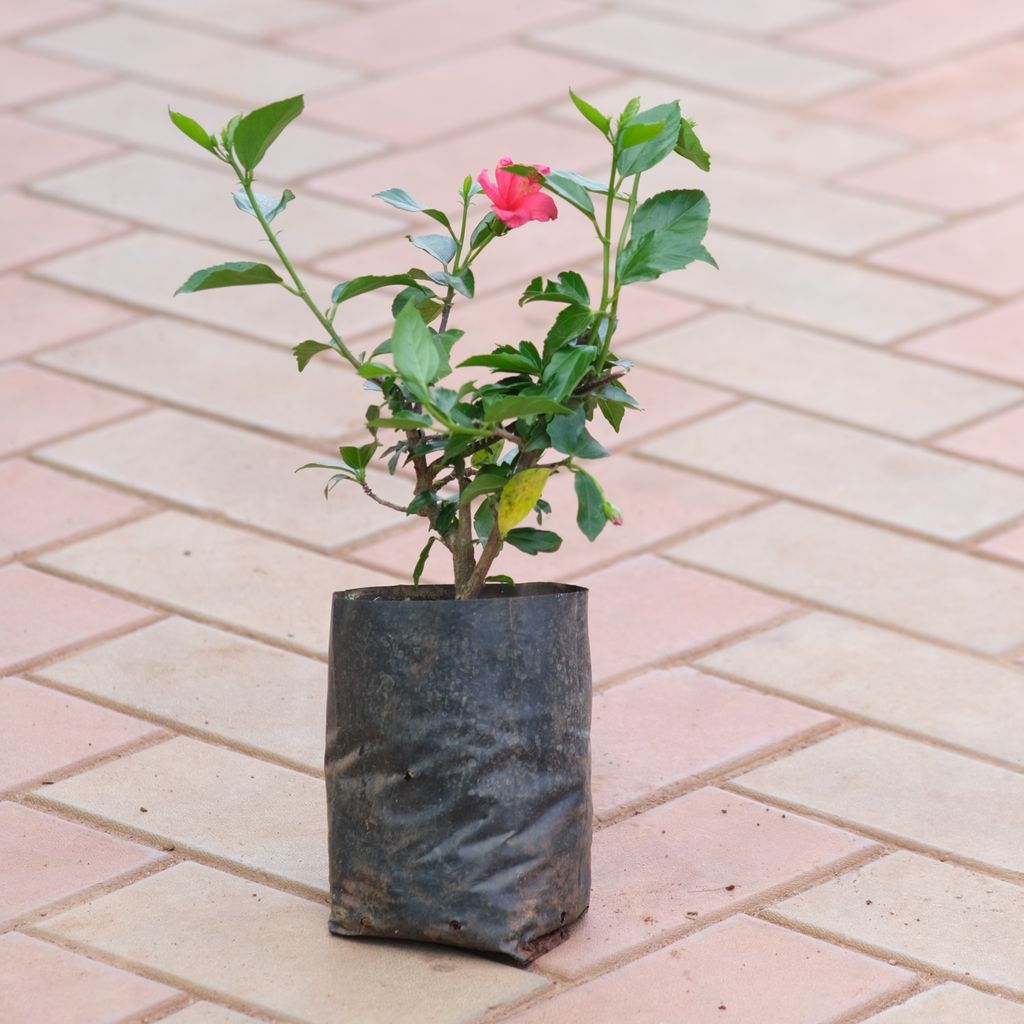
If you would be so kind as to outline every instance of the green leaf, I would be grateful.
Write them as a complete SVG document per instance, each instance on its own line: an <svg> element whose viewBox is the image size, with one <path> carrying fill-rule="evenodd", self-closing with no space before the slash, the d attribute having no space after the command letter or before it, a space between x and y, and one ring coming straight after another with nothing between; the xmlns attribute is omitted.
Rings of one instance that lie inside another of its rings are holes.
<svg viewBox="0 0 1024 1024"><path fill-rule="evenodd" d="M274 196L258 193L253 194L260 211L268 222L272 221L278 214L284 210L288 203L296 198L294 193L289 189L285 189L280 198ZM256 218L256 212L244 189L240 188L231 194L238 209Z"/></svg>
<svg viewBox="0 0 1024 1024"><path fill-rule="evenodd" d="M269 266L259 263L243 261L225 263L205 268L194 273L173 294L188 293L225 287L264 284L276 284L282 282L282 278Z"/></svg>
<svg viewBox="0 0 1024 1024"><path fill-rule="evenodd" d="M544 352L546 357L555 350L583 334L590 325L594 315L589 308L576 305L568 305L559 312L544 341Z"/></svg>
<svg viewBox="0 0 1024 1024"><path fill-rule="evenodd" d="M433 423L432 417L425 413L417 413L409 411L404 411L391 417L379 418L367 420L367 425L372 428L387 427L406 430L418 430L431 427Z"/></svg>
<svg viewBox="0 0 1024 1024"><path fill-rule="evenodd" d="M359 446L352 445L339 447L339 453L344 463L358 473L363 471L370 463L379 446L375 441L365 445Z"/></svg>
<svg viewBox="0 0 1024 1024"><path fill-rule="evenodd" d="M559 550L563 539L553 532L529 527L521 527L510 530L504 537L505 542L528 554L549 553Z"/></svg>
<svg viewBox="0 0 1024 1024"><path fill-rule="evenodd" d="M470 241L471 248L476 248L493 237L499 237L507 233L509 229L492 211L488 211L473 230Z"/></svg>
<svg viewBox="0 0 1024 1024"><path fill-rule="evenodd" d="M250 175L263 158L270 147L289 123L301 114L304 105L303 97L299 95L264 106L242 117L234 129L233 148L238 160Z"/></svg>
<svg viewBox="0 0 1024 1024"><path fill-rule="evenodd" d="M514 395L499 398L491 402L485 402L484 418L487 423L499 423L508 419L536 415L564 414L570 411L567 407L547 397L538 395Z"/></svg>
<svg viewBox="0 0 1024 1024"><path fill-rule="evenodd" d="M407 235L408 240L415 246L435 258L443 265L447 266L455 256L457 249L457 242L448 235L431 234L427 235Z"/></svg>
<svg viewBox="0 0 1024 1024"><path fill-rule="evenodd" d="M443 310L443 304L437 296L430 290L420 285L414 285L404 289L396 295L392 302L391 310L392 316L396 319L405 306L412 305L418 312L422 320L426 323L430 322Z"/></svg>
<svg viewBox="0 0 1024 1024"><path fill-rule="evenodd" d="M656 194L641 205L634 215L630 240L619 256L617 271L619 282L623 284L654 280L666 272L682 268L697 259L715 265L713 259L701 243L707 231L709 208L707 197L700 190L673 190Z"/></svg>
<svg viewBox="0 0 1024 1024"><path fill-rule="evenodd" d="M607 525L607 519L603 506L604 500L602 492L591 475L583 470L578 470L575 474L574 487L578 502L577 515L577 525L592 543Z"/></svg>
<svg viewBox="0 0 1024 1024"><path fill-rule="evenodd" d="M612 427L615 432L618 433L625 414L625 405L598 399L597 405L605 419Z"/></svg>
<svg viewBox="0 0 1024 1024"><path fill-rule="evenodd" d="M292 351L297 361L299 372L303 371L313 357L319 353L333 348L331 344L326 344L311 340L307 340L294 346Z"/></svg>
<svg viewBox="0 0 1024 1024"><path fill-rule="evenodd" d="M610 130L610 118L599 111L592 105L577 95L570 89L569 94L573 103L586 120L593 125L607 137Z"/></svg>
<svg viewBox="0 0 1024 1024"><path fill-rule="evenodd" d="M474 479L460 495L460 503L464 504L471 501L482 494L491 493L496 493L502 490L508 479L507 475L496 471L486 471L477 475Z"/></svg>
<svg viewBox="0 0 1024 1024"><path fill-rule="evenodd" d="M173 124L184 134L209 152L216 153L216 138L190 117L174 111L168 107L169 117Z"/></svg>
<svg viewBox="0 0 1024 1024"><path fill-rule="evenodd" d="M554 171L545 176L544 187L551 192L575 206L593 218L594 207L588 191L571 177L560 171Z"/></svg>
<svg viewBox="0 0 1024 1024"><path fill-rule="evenodd" d="M455 275L446 271L432 272L427 275L429 279L440 285L451 287L467 298L473 298L475 291L475 279L471 268L465 267Z"/></svg>
<svg viewBox="0 0 1024 1024"><path fill-rule="evenodd" d="M706 172L710 170L710 156L704 149L694 130L695 123L684 117L681 121L675 152L694 163L698 168Z"/></svg>
<svg viewBox="0 0 1024 1024"><path fill-rule="evenodd" d="M514 579L510 576L506 574L495 574L486 577L485 582L490 583L498 583L512 586L515 585Z"/></svg>
<svg viewBox="0 0 1024 1024"><path fill-rule="evenodd" d="M636 146L641 145L657 137L662 131L664 127L663 123L631 124L627 125L620 130L617 140L617 149L621 151Z"/></svg>
<svg viewBox="0 0 1024 1024"><path fill-rule="evenodd" d="M552 446L558 451L568 455L590 459L607 457L610 453L588 433L586 426L586 416L582 406L573 410L569 415L555 417L549 422L547 430Z"/></svg>
<svg viewBox="0 0 1024 1024"><path fill-rule="evenodd" d="M494 352L470 357L460 363L459 367L476 366L487 367L504 372L535 375L541 372L541 364L535 353L515 349L510 346L498 346Z"/></svg>
<svg viewBox="0 0 1024 1024"><path fill-rule="evenodd" d="M332 303L337 305L357 296L377 289L394 285L416 286L416 279L408 273L397 275L365 275L338 284L332 292Z"/></svg>
<svg viewBox="0 0 1024 1024"><path fill-rule="evenodd" d="M406 380L425 387L437 379L442 365L437 343L414 305L410 303L404 306L396 319L392 336L392 353L397 373Z"/></svg>
<svg viewBox="0 0 1024 1024"><path fill-rule="evenodd" d="M358 375L362 378L370 380L383 376L391 376L394 372L391 367L381 363L371 362L365 362L360 365L357 371Z"/></svg>
<svg viewBox="0 0 1024 1024"><path fill-rule="evenodd" d="M436 535L431 535L420 553L412 575L414 586L418 586L432 547L436 539Z"/></svg>
<svg viewBox="0 0 1024 1024"><path fill-rule="evenodd" d="M494 526L494 507L497 501L492 498L481 503L474 514L473 519L474 530L481 543L485 543Z"/></svg>
<svg viewBox="0 0 1024 1024"><path fill-rule="evenodd" d="M658 132L642 142L621 150L617 158L616 165L620 174L627 177L641 173L653 167L674 151L679 139L681 121L678 100L667 104L659 105L638 113L622 133L623 138L643 127L660 126Z"/></svg>
<svg viewBox="0 0 1024 1024"><path fill-rule="evenodd" d="M557 403L569 397L588 371L598 351L597 346L570 346L566 345L555 351L546 365L541 378L541 383L545 385L546 394Z"/></svg>
<svg viewBox="0 0 1024 1024"><path fill-rule="evenodd" d="M436 209L426 208L404 190L399 188L391 188L374 194L374 197L379 199L397 209L412 212L420 212L430 217L451 231L451 227L449 219L444 213Z"/></svg>
<svg viewBox="0 0 1024 1024"><path fill-rule="evenodd" d="M633 97L627 103L620 115L618 121L620 128L628 123L638 112L640 108L640 97Z"/></svg>
<svg viewBox="0 0 1024 1024"><path fill-rule="evenodd" d="M556 281L549 280L545 283L541 277L534 278L527 287L519 301L520 306L536 301L551 301L577 304L586 307L590 306L590 296L589 291L581 275L573 271L559 272Z"/></svg>
<svg viewBox="0 0 1024 1024"><path fill-rule="evenodd" d="M551 474L551 470L543 468L530 468L517 473L503 484L498 504L498 525L500 533L504 536L528 515L540 498L547 480Z"/></svg>

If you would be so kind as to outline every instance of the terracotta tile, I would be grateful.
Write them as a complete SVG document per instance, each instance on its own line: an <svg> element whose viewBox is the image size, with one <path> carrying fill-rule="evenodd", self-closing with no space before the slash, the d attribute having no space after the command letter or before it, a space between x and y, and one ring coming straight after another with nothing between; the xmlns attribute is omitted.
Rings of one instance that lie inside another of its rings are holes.
<svg viewBox="0 0 1024 1024"><path fill-rule="evenodd" d="M1024 409L1017 408L1008 412L997 415L958 432L944 436L939 444L942 448L968 457L992 462L1024 472Z"/></svg>
<svg viewBox="0 0 1024 1024"><path fill-rule="evenodd" d="M14 0L6 0L0 7L0 37L10 37L33 31L52 24L88 16L95 13L95 8L90 4L74 0L40 0L29 6Z"/></svg>
<svg viewBox="0 0 1024 1024"><path fill-rule="evenodd" d="M5 496L0 508L0 560L25 551L132 517L148 507L140 500L21 459L0 462L0 493Z"/></svg>
<svg viewBox="0 0 1024 1024"><path fill-rule="evenodd" d="M34 672L39 678L136 712L177 722L208 737L262 750L307 770L322 771L323 761L327 671L323 662L281 650L188 620L172 616L145 628L79 652Z"/></svg>
<svg viewBox="0 0 1024 1024"><path fill-rule="evenodd" d="M985 0L968 8L957 0L896 0L875 9L853 12L829 20L791 35L787 40L809 49L883 67L899 68L944 58L953 53L1010 36L1024 26L1024 10L1013 0Z"/></svg>
<svg viewBox="0 0 1024 1024"><path fill-rule="evenodd" d="M201 26L215 29L229 35L244 36L261 36L295 28L301 25L324 22L337 13L338 5L320 0L289 0L286 9L274 0L246 0L244 16L240 16L237 0L120 0L119 6L133 8L141 14L163 15L194 22Z"/></svg>
<svg viewBox="0 0 1024 1024"><path fill-rule="evenodd" d="M588 913L572 930L572 939L542 957L539 967L571 978L660 935L679 934L703 924L708 915L725 912L733 905L761 897L762 893L870 847L870 843L856 836L747 800L714 788L705 788L596 832L594 839L592 896Z"/></svg>
<svg viewBox="0 0 1024 1024"><path fill-rule="evenodd" d="M540 977L481 957L419 944L347 941L331 936L326 926L326 909L322 904L195 864L184 863L48 921L42 931L151 968L166 971L214 994L229 996L271 1014L318 1024L337 1024L340 1004L353 1021L377 1021L388 1024L414 1020L426 1024L457 1024L478 1018L488 1010L544 987Z"/></svg>
<svg viewBox="0 0 1024 1024"><path fill-rule="evenodd" d="M87 334L123 323L132 317L128 311L94 298L79 294L68 289L51 286L17 274L0 276L0 305L4 309L5 327L0 337L0 359L23 355Z"/></svg>
<svg viewBox="0 0 1024 1024"><path fill-rule="evenodd" d="M0 187L7 187L28 181L40 175L54 172L64 167L84 162L110 153L114 147L85 136L53 130L16 115L1 115L0 120L0 146L6 154L4 165L0 170Z"/></svg>
<svg viewBox="0 0 1024 1024"><path fill-rule="evenodd" d="M998 653L1024 642L1024 573L967 554L832 515L780 502L703 533L670 549L667 554L682 561L735 576L835 608L984 653Z"/></svg>
<svg viewBox="0 0 1024 1024"><path fill-rule="evenodd" d="M230 259L233 250L146 231L138 231L124 237L51 261L35 271L45 278L153 310L245 333L290 349L298 341L321 333L309 310L295 297L276 287L249 287L241 294L235 289L221 289L174 297L174 290L197 269ZM346 305L337 320L348 336L391 323L390 300L369 293ZM312 295L325 306L337 281L304 271L303 280Z"/></svg>
<svg viewBox="0 0 1024 1024"><path fill-rule="evenodd" d="M108 882L152 863L161 857L156 851L15 803L0 801L0 857L4 865L4 885L0 892L0 922L9 921L55 902L72 896L100 883Z"/></svg>
<svg viewBox="0 0 1024 1024"><path fill-rule="evenodd" d="M993 126L968 138L924 149L846 176L840 182L856 189L953 213L965 213L1018 197L1024 190L1024 181L1015 173L1024 161L1024 121L1017 120Z"/></svg>
<svg viewBox="0 0 1024 1024"><path fill-rule="evenodd" d="M692 298L798 323L875 344L884 344L979 309L980 301L952 290L911 280L882 271L713 231L708 246L722 269L696 263L681 273L665 275L657 285Z"/></svg>
<svg viewBox="0 0 1024 1024"><path fill-rule="evenodd" d="M614 73L598 65L509 44L474 51L431 67L413 69L311 100L308 107L311 118L397 143L408 144L441 137L467 126L513 115L558 95L563 95L568 81L581 90L612 80ZM457 105L450 102L452 95L461 98ZM430 117L422 117L422 110L431 110ZM409 102L410 95L417 98L415 105ZM510 89L510 78L514 79L515 87Z"/></svg>
<svg viewBox="0 0 1024 1024"><path fill-rule="evenodd" d="M543 528L552 530L564 538L560 551L535 557L506 546L495 565L495 571L510 575L519 582L531 580L562 580L665 540L669 537L749 506L757 498L747 491L621 455L588 465L610 499L622 510L626 523L620 527L608 526L594 542L589 542L576 525L577 503L572 475L564 472L554 475L543 492L554 510L544 517ZM407 577L427 537L418 523L404 532L359 547L355 557L370 564L376 564ZM428 564L430 578L440 582L452 582L451 564L443 549L435 552ZM535 525L533 519L523 525Z"/></svg>
<svg viewBox="0 0 1024 1024"><path fill-rule="evenodd" d="M901 1004L868 1019L864 1024L967 1024L972 1021L981 1024L1024 1024L1024 1006L953 982L946 982Z"/></svg>
<svg viewBox="0 0 1024 1024"><path fill-rule="evenodd" d="M827 710L929 737L1024 767L1024 751L1020 739L1024 725L1024 708L1017 699L1022 681L1019 673L1008 667L862 623L821 612L815 612L701 657L698 666Z"/></svg>
<svg viewBox="0 0 1024 1024"><path fill-rule="evenodd" d="M1 46L0 51L0 107L5 108L23 105L101 83L106 80L106 76L73 63L57 60L5 46Z"/></svg>
<svg viewBox="0 0 1024 1024"><path fill-rule="evenodd" d="M917 439L1011 404L1024 397L1020 390L850 343L821 334L738 313L721 312L668 329L629 347L627 355L643 366L648 365L836 419L910 439Z"/></svg>
<svg viewBox="0 0 1024 1024"><path fill-rule="evenodd" d="M219 131L238 110L234 105L191 93L180 87L156 86L128 80L122 80L76 95L70 95L33 108L34 116L77 130L83 130L126 146L138 146L201 163L206 167L216 166L209 155L173 127L167 116L167 106L187 114L212 131ZM328 131L301 119L288 126L286 140L271 149L260 165L260 172L271 180L282 180L292 184L296 178L373 155L381 149L381 144L335 129Z"/></svg>
<svg viewBox="0 0 1024 1024"><path fill-rule="evenodd" d="M590 633L595 680L601 681L625 671L699 647L774 619L792 608L787 602L717 577L683 568L645 554L574 581L590 589Z"/></svg>
<svg viewBox="0 0 1024 1024"><path fill-rule="evenodd" d="M0 701L8 735L0 752L0 788L20 787L145 738L158 736L161 731L150 724L73 697L36 685L15 677L0 678Z"/></svg>
<svg viewBox="0 0 1024 1024"><path fill-rule="evenodd" d="M979 550L1019 561L1024 562L1024 526L1018 526L991 537L979 546Z"/></svg>
<svg viewBox="0 0 1024 1024"><path fill-rule="evenodd" d="M68 1024L72 1019L78 1024L107 1024L163 1009L184 997L169 987L21 934L12 933L0 936L0 1010L9 1021L30 1021L34 1024Z"/></svg>
<svg viewBox="0 0 1024 1024"><path fill-rule="evenodd" d="M690 1024L763 1024L824 1024L905 987L915 977L910 972L840 947L749 917L739 916L707 929L549 1001L508 1018L509 1024L587 1024L599 1020L629 1020L638 1024L660 1024L668 1011Z"/></svg>
<svg viewBox="0 0 1024 1024"><path fill-rule="evenodd" d="M583 172L588 168L605 166L609 156L609 145L588 126L554 124L533 114L504 117L499 124L489 124L460 131L441 141L416 145L312 178L308 185L326 194L362 203L379 203L382 210L391 209L371 196L390 187L403 187L420 202L453 213L459 206L458 191L466 175L477 176L483 168L494 165L501 156L510 155L517 159ZM431 221L410 218L410 225L422 224L425 231ZM477 200L478 217L486 207L481 200ZM559 105L567 103L560 97Z"/></svg>
<svg viewBox="0 0 1024 1024"><path fill-rule="evenodd" d="M828 0L777 0L769 5L756 0L735 0L728 4L720 4L713 0L617 0L616 6L629 10L639 6L662 15L706 23L744 33L772 33L805 22L818 20L840 11L838 5Z"/></svg>
<svg viewBox="0 0 1024 1024"><path fill-rule="evenodd" d="M9 192L0 194L0 214L11 236L18 239L18 245L0 255L0 270L5 270L110 237L125 231L125 226L119 222L80 211L62 204Z"/></svg>
<svg viewBox="0 0 1024 1024"><path fill-rule="evenodd" d="M686 666L652 671L595 695L592 726L594 807L598 819L606 818L664 789L754 755L829 722L829 716L701 673Z"/></svg>
<svg viewBox="0 0 1024 1024"><path fill-rule="evenodd" d="M318 470L296 471L303 465L323 458L322 453L169 409L161 409L126 422L74 437L38 453L44 460L202 511L214 511L237 523L263 528L288 540L303 541L326 551L366 538L404 523L406 517L369 499L358 486L340 484L325 501L323 491L331 473ZM367 483L382 497L397 502L409 502L413 493L411 481L372 468ZM159 448L162 458L154 460L151 453Z"/></svg>
<svg viewBox="0 0 1024 1024"><path fill-rule="evenodd" d="M237 209L229 194L235 183L231 174L141 152L133 151L46 179L33 187L36 192L161 230L185 233L230 250L248 250L259 257L269 255L268 245L255 220ZM377 214L299 192L299 196L275 222L275 227L284 232L289 256L297 262L313 260L335 250L375 239L399 229L403 221L382 209ZM256 187L279 196L283 188L260 179Z"/></svg>
<svg viewBox="0 0 1024 1024"><path fill-rule="evenodd" d="M225 859L275 877L327 893L327 827L322 780L185 736L177 736L165 743L116 759L39 790L36 795L54 805L119 825L156 841L189 847L207 856Z"/></svg>
<svg viewBox="0 0 1024 1024"><path fill-rule="evenodd" d="M979 215L908 241L891 246L872 255L871 261L878 265L935 279L954 286L962 287L1001 297L1009 297L1024 288L1024 271L1015 259L1020 239L1024 234L1024 202L1004 209Z"/></svg>
<svg viewBox="0 0 1024 1024"><path fill-rule="evenodd" d="M731 780L741 790L828 815L863 829L1007 871L1021 872L1024 860L1018 839L1024 823L1024 780L1020 773L875 729L859 728L847 731Z"/></svg>
<svg viewBox="0 0 1024 1024"><path fill-rule="evenodd" d="M667 80L674 74L666 71L664 78L631 76L612 86L588 92L586 98L604 112L618 113L632 96L640 96L645 106L680 99L684 114L697 122L701 139L716 159L726 159L735 165L757 167L770 172L806 179L824 178L893 154L904 148L897 141L878 134L781 109L765 107L753 101L742 101ZM550 106L550 115L576 127L584 123L577 111L560 101ZM736 5L716 5L717 11L736 11ZM758 11L776 11L779 6L759 4ZM699 172L693 171L694 180L700 181ZM677 0L664 0L674 6Z"/></svg>
<svg viewBox="0 0 1024 1024"><path fill-rule="evenodd" d="M333 441L354 434L361 435L364 429L364 410L371 400L360 379L340 358L327 354L312 361L300 375L290 352L213 329L164 317L150 317L41 355L36 361L48 366L206 414L213 414L260 430Z"/></svg>
<svg viewBox="0 0 1024 1024"><path fill-rule="evenodd" d="M326 652L331 594L339 589L397 583L392 577L241 530L180 513L168 511L41 556L40 562L129 591L181 611L262 636L320 656Z"/></svg>
<svg viewBox="0 0 1024 1024"><path fill-rule="evenodd" d="M145 406L137 400L47 371L19 364L0 365L0 453L10 453L38 444L55 437L142 410Z"/></svg>
<svg viewBox="0 0 1024 1024"><path fill-rule="evenodd" d="M347 15L329 24L285 36L282 41L288 46L329 59L340 59L352 66L372 71L399 71L424 62L423 39L430 38L430 60L460 55L490 44L503 41L544 23L564 21L590 13L590 6L565 0L518 0L503 7L500 17L481 10L473 0L435 0L431 3L403 2L356 16Z"/></svg>
<svg viewBox="0 0 1024 1024"><path fill-rule="evenodd" d="M0 639L0 670L10 671L44 655L131 625L140 625L154 616L150 611L104 593L42 573L21 565L13 564L0 569L0 605L3 609L4 632Z"/></svg>
<svg viewBox="0 0 1024 1024"><path fill-rule="evenodd" d="M1024 329L1024 299L1003 304L987 312L926 333L900 346L902 351L998 377L1024 383L1024 346L1020 345L1021 333Z"/></svg>
<svg viewBox="0 0 1024 1024"><path fill-rule="evenodd" d="M635 68L640 53L645 70L662 76L771 103L783 104L806 102L868 80L869 73L851 65L812 56L770 44L665 21L625 11L613 11L573 25L535 32L532 37L542 44L597 61ZM680 61L680 53L688 55L686 61Z"/></svg>
<svg viewBox="0 0 1024 1024"><path fill-rule="evenodd" d="M1024 480L1014 475L849 427L749 401L644 443L642 452L671 463L714 474L891 525L948 540L961 540L1024 514Z"/></svg>
<svg viewBox="0 0 1024 1024"><path fill-rule="evenodd" d="M1024 111L1024 44L1009 41L969 55L859 89L820 104L813 112L917 140L940 141L976 126L994 122Z"/></svg>
<svg viewBox="0 0 1024 1024"><path fill-rule="evenodd" d="M911 958L968 981L1004 986L1019 994L1024 993L1019 951L1024 940L1024 896L1019 885L905 851L901 851L784 901L772 911L783 920L808 925L825 934L872 947L881 954ZM983 1024L997 1024L986 1016ZM937 1024L935 1017L928 1017L928 1024ZM967 1023L961 1016L955 1024Z"/></svg>
<svg viewBox="0 0 1024 1024"><path fill-rule="evenodd" d="M195 30L127 13L115 12L81 23L34 36L33 47L43 52L138 77L218 95L252 107L300 92L311 93L351 81L356 75L339 62L321 62L246 42L235 41L200 29Z"/></svg>

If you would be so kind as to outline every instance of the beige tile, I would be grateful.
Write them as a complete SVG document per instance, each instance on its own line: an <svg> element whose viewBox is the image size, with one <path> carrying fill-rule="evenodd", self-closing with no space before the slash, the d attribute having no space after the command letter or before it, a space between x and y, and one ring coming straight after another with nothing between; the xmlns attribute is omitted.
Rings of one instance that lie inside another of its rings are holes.
<svg viewBox="0 0 1024 1024"><path fill-rule="evenodd" d="M597 60L634 67L641 53L643 66L656 74L765 101L783 104L808 101L869 80L870 74L851 65L810 56L784 48L626 12L607 12L587 21L534 33L533 38L541 44Z"/></svg>
<svg viewBox="0 0 1024 1024"><path fill-rule="evenodd" d="M246 250L261 258L269 255L269 246L255 219L237 209L229 193L238 187L231 171L209 169L147 153L131 152L48 178L34 185L34 191L97 211L141 223L158 230L182 232L231 250ZM371 213L343 203L301 193L274 222L274 227L282 234L290 258L301 263L400 230L405 221L385 213ZM255 188L279 196L284 187L259 179Z"/></svg>
<svg viewBox="0 0 1024 1024"><path fill-rule="evenodd" d="M662 277L662 285L686 296L777 317L881 345L981 308L977 300L947 288L929 285L861 266L830 261L824 258L714 231L707 245L722 269L696 264L682 273Z"/></svg>
<svg viewBox="0 0 1024 1024"><path fill-rule="evenodd" d="M171 87L182 86L214 94L252 106L271 102L299 92L314 92L353 81L354 73L337 62L330 64L248 43L230 40L218 34L182 27L132 14L117 12L32 37L33 48L48 54L69 58L87 65L160 82Z"/></svg>
<svg viewBox="0 0 1024 1024"><path fill-rule="evenodd" d="M237 111L237 107L177 88L159 87L136 81L123 80L78 94L67 96L33 108L33 115L49 122L91 133L130 146L139 146L202 163L205 167L218 166L208 154L176 129L167 116L168 106L197 120L210 131L219 131ZM303 119L289 125L283 140L272 148L260 165L260 172L269 179L294 183L294 179L376 154L381 148L380 144L339 130L327 131Z"/></svg>
<svg viewBox="0 0 1024 1024"><path fill-rule="evenodd" d="M720 226L836 256L851 256L866 249L939 224L937 216L890 202L855 195L807 181L805 175L767 173L753 169L716 165L710 176L699 184L706 189L711 201L714 222ZM689 167L677 160L665 160L645 176L642 191L647 195L681 186L690 175Z"/></svg>
<svg viewBox="0 0 1024 1024"><path fill-rule="evenodd" d="M326 652L331 593L351 587L386 585L395 582L391 577L240 530L177 512L170 511L47 554L38 560L56 569L145 596L158 603L296 647L308 653L322 655Z"/></svg>
<svg viewBox="0 0 1024 1024"><path fill-rule="evenodd" d="M706 655L699 662L702 667L818 706L926 735L1024 767L1024 709L1019 698L1024 679L1022 672L827 613L815 612Z"/></svg>
<svg viewBox="0 0 1024 1024"><path fill-rule="evenodd" d="M371 500L357 485L344 481L338 484L326 501L322 492L331 472L314 469L297 472L302 465L325 458L319 451L275 440L175 410L160 409L122 424L79 435L39 452L44 460L201 510L220 513L239 524L254 526L328 550L360 540L405 522L404 516ZM368 475L368 484L383 497L398 502L411 501L412 487L407 479L374 469Z"/></svg>
<svg viewBox="0 0 1024 1024"><path fill-rule="evenodd" d="M732 780L739 789L832 816L856 827L1005 870L1024 872L1024 852L1019 841L1024 822L1024 775L936 747L873 729L855 728L825 740Z"/></svg>
<svg viewBox="0 0 1024 1024"><path fill-rule="evenodd" d="M257 1018L208 1002L197 1002L187 1008L162 1019L168 1024L259 1024Z"/></svg>
<svg viewBox="0 0 1024 1024"><path fill-rule="evenodd" d="M35 362L202 413L214 414L256 428L300 437L332 440L364 433L364 412L372 397L356 374L338 357L328 352L311 362L300 375L292 353L210 328L155 315L40 355Z"/></svg>
<svg viewBox="0 0 1024 1024"><path fill-rule="evenodd" d="M458 1024L477 1019L488 1009L543 987L540 977L480 957L413 944L359 942L330 936L325 906L193 864L182 864L48 921L42 931L142 965L152 967L268 1012L291 1016L313 1024L337 1024L340 1007L351 1020L390 1024Z"/></svg>
<svg viewBox="0 0 1024 1024"><path fill-rule="evenodd" d="M946 982L897 1006L869 1018L864 1024L1024 1024L1024 1006L953 982Z"/></svg>
<svg viewBox="0 0 1024 1024"><path fill-rule="evenodd" d="M640 451L674 463L737 479L741 482L947 540L962 539L1009 520L1024 511L1024 480L1013 474L815 418L750 401L648 441Z"/></svg>
<svg viewBox="0 0 1024 1024"><path fill-rule="evenodd" d="M836 608L986 653L999 653L1024 641L1024 572L829 514L782 503L753 513L677 545L667 553L681 561L732 575Z"/></svg>
<svg viewBox="0 0 1024 1024"><path fill-rule="evenodd" d="M37 677L135 712L176 722L210 736L258 749L307 769L320 770L323 763L327 670L323 662L283 651L176 616L38 669Z"/></svg>
<svg viewBox="0 0 1024 1024"><path fill-rule="evenodd" d="M645 106L680 99L684 114L696 120L700 137L716 162L714 176L705 182L712 194L721 159L775 173L815 179L867 164L900 151L903 146L892 139L857 128L757 105L654 77L631 76L618 84L586 93L586 99L608 114L617 114L631 97L640 96ZM549 113L564 123L585 124L577 111L560 101ZM693 183L702 184L702 176L692 171ZM769 10L768 5L760 4L758 9ZM718 10L731 10L719 4Z"/></svg>
<svg viewBox="0 0 1024 1024"><path fill-rule="evenodd" d="M903 956L975 981L1005 986L1024 994L1024 891L1020 886L956 866L902 851L778 904L774 911L784 920L814 927L824 933L869 946L883 954ZM995 1020L985 1017L982 1024L996 1024ZM938 1024L934 1017L929 1017L926 1024ZM958 1016L955 1024L967 1024Z"/></svg>
<svg viewBox="0 0 1024 1024"><path fill-rule="evenodd" d="M827 17L842 10L839 4L825 0L774 0L770 4L759 0L733 0L725 4L710 0L616 0L615 6L630 10L640 7L668 16L676 16L746 33L769 33Z"/></svg>
<svg viewBox="0 0 1024 1024"><path fill-rule="evenodd" d="M825 335L742 314L722 312L677 326L630 346L629 357L642 364L680 373L700 380L909 439L917 439L1006 406L1024 397L1021 390L835 339Z"/></svg>
<svg viewBox="0 0 1024 1024"><path fill-rule="evenodd" d="M307 338L322 339L324 334L314 317L299 299L277 286L269 285L219 289L174 297L175 290L196 270L228 261L241 255L230 247L209 245L147 231L137 231L131 235L53 260L35 269L45 278L150 309L250 334L288 348ZM391 323L390 301L372 293L347 303L336 324L347 337ZM326 307L336 281L305 271L301 276L312 297Z"/></svg>
<svg viewBox="0 0 1024 1024"><path fill-rule="evenodd" d="M323 782L316 778L188 737L178 736L162 744L118 759L36 791L48 803L117 824L159 841L184 845L214 857L223 858L256 871L326 892L328 884L326 805Z"/></svg>
<svg viewBox="0 0 1024 1024"><path fill-rule="evenodd" d="M248 36L260 36L325 21L338 13L336 4L322 0L290 0L286 6L272 0L245 0L244 4L236 0L117 0L118 6L133 9L143 14L165 15L220 30L229 35Z"/></svg>

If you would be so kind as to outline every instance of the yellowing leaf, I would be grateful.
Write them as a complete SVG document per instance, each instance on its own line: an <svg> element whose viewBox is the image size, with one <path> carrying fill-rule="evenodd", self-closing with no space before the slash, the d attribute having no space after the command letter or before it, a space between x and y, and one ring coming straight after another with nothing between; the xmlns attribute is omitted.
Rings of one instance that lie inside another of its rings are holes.
<svg viewBox="0 0 1024 1024"><path fill-rule="evenodd" d="M498 524L501 535L504 536L527 516L540 498L551 470L535 468L524 470L514 475L504 486L501 492L498 508Z"/></svg>

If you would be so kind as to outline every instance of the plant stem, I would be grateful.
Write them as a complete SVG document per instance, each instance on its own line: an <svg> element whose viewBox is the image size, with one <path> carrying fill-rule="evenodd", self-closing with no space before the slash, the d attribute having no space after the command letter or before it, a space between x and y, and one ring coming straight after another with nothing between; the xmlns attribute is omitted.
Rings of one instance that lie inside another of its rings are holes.
<svg viewBox="0 0 1024 1024"><path fill-rule="evenodd" d="M640 181L640 175L636 174L633 179L633 184L615 253L615 275L614 286L612 290L608 329L596 365L603 367L610 353L612 337L615 331L617 319L617 310L620 292L622 287L618 280L618 264L620 255L627 242L627 238L636 208Z"/></svg>
<svg viewBox="0 0 1024 1024"><path fill-rule="evenodd" d="M610 270L610 253L615 195L617 191L616 184L616 165L617 153L613 147L612 165L609 178L605 217L605 226L604 235L601 240L603 249L602 290L600 309L604 312L609 296Z"/></svg>
<svg viewBox="0 0 1024 1024"><path fill-rule="evenodd" d="M462 496L470 485L470 481L465 471L465 463L460 458L453 468L459 484L460 500L457 518L456 534L452 550L456 593L456 597L466 596L466 592L474 576L477 565L473 550L472 506L470 501L462 502Z"/></svg>

